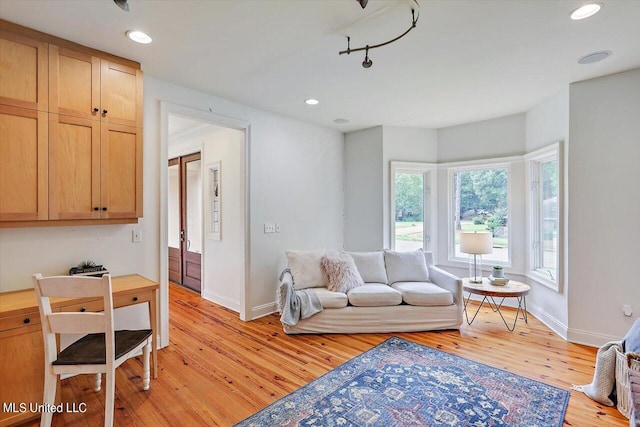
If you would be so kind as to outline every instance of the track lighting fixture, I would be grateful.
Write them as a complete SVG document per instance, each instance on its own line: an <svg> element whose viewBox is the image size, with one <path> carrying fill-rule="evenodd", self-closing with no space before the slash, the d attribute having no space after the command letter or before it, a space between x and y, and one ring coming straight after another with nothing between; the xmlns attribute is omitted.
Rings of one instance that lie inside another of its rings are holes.
<svg viewBox="0 0 640 427"><path fill-rule="evenodd" d="M414 28L415 28L419 18L419 4L417 0L410 0L412 4L411 12L412 18L410 27L404 32L398 36L388 41L373 45L367 45L362 47L351 49L350 44L350 37L347 35L347 49L339 52L339 55L348 54L360 51L365 50L365 58L362 64L363 68L371 68L373 61L368 57L369 50L384 46L392 43L400 39L410 32ZM356 0L361 6L364 9L367 4L368 0Z"/></svg>
<svg viewBox="0 0 640 427"><path fill-rule="evenodd" d="M128 0L114 0L114 3L120 8L124 11L129 12L129 9Z"/></svg>

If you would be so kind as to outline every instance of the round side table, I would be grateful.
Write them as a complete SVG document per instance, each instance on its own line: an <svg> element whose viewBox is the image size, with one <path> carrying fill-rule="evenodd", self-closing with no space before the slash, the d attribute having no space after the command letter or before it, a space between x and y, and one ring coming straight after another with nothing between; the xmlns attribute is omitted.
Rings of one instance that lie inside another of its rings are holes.
<svg viewBox="0 0 640 427"><path fill-rule="evenodd" d="M508 284L500 286L498 285L491 285L487 278L483 278L481 283L474 283L470 282L469 278L463 278L463 290L469 293L468 297L464 301L464 308L466 320L469 326L472 324L483 305L486 301L491 309L499 314L508 330L513 333L517 322L519 314L522 313L525 323L528 323L526 305L526 296L530 290L530 286L526 284L513 280L509 280ZM510 297L517 298L518 304L515 318L511 328L501 312L501 308L505 299ZM467 311L467 307L472 295L480 295L484 297L470 321ZM495 300L496 297L501 299L498 304Z"/></svg>

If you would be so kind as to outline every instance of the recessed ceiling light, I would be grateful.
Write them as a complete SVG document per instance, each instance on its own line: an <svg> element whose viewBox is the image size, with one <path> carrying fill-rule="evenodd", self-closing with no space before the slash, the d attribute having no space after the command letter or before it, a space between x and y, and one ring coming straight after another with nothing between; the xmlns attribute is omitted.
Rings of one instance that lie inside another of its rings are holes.
<svg viewBox="0 0 640 427"><path fill-rule="evenodd" d="M342 118L338 118L334 120L334 123L339 124L344 124L349 123L349 120L347 119Z"/></svg>
<svg viewBox="0 0 640 427"><path fill-rule="evenodd" d="M315 105L319 104L319 101L317 99L309 98L311 99L306 99L305 102L308 105Z"/></svg>
<svg viewBox="0 0 640 427"><path fill-rule="evenodd" d="M601 61L608 58L612 53L611 51L598 51L600 52L595 52L584 56L579 59L578 62L580 64L589 64Z"/></svg>
<svg viewBox="0 0 640 427"><path fill-rule="evenodd" d="M589 3L591 4L586 4L578 8L571 12L570 16L572 20L580 20L585 19L594 15L599 12L603 5L602 3Z"/></svg>
<svg viewBox="0 0 640 427"><path fill-rule="evenodd" d="M126 32L127 37L134 41L138 43L144 44L148 44L152 42L152 38L144 32L131 30Z"/></svg>

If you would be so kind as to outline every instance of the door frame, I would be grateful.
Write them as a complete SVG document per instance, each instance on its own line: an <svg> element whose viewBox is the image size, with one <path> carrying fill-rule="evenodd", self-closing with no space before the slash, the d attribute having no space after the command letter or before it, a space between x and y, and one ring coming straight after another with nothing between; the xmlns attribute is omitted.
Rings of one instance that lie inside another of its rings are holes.
<svg viewBox="0 0 640 427"><path fill-rule="evenodd" d="M242 280L245 285L240 287L240 297L239 316L241 320L246 321L247 315L251 313L250 302L250 273L251 269L250 224L250 166L251 126L249 122L213 113L211 109L205 111L160 100L160 157L159 162L162 166L160 170L160 264L160 305L161 345L166 347L169 343L169 306L168 283L168 221L167 202L168 188L167 184L168 176L168 124L170 115L177 115L233 129L244 131L244 212L244 237L245 263Z"/></svg>

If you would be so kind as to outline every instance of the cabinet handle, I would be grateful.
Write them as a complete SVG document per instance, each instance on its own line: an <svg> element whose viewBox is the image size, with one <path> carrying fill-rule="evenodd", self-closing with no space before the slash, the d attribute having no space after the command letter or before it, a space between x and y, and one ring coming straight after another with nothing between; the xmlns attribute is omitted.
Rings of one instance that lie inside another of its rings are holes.
<svg viewBox="0 0 640 427"><path fill-rule="evenodd" d="M133 301L136 302L138 301L138 297L136 296L137 297L133 297Z"/></svg>
<svg viewBox="0 0 640 427"><path fill-rule="evenodd" d="M25 318L23 321L24 324L26 324L30 323L30 318Z"/></svg>
<svg viewBox="0 0 640 427"><path fill-rule="evenodd" d="M103 212L104 211L107 211L107 207L102 207Z"/></svg>
<svg viewBox="0 0 640 427"><path fill-rule="evenodd" d="M104 109L102 114L104 118L105 116L106 118L106 116L108 112L108 110Z"/></svg>
<svg viewBox="0 0 640 427"><path fill-rule="evenodd" d="M99 108L95 107L97 108L93 108L93 111L92 111L94 115L98 113L99 112Z"/></svg>
<svg viewBox="0 0 640 427"><path fill-rule="evenodd" d="M99 211L99 207L94 207L93 210L95 211Z"/></svg>
<svg viewBox="0 0 640 427"><path fill-rule="evenodd" d="M81 307L80 310L80 312L86 312L87 308L86 310L86 307Z"/></svg>

